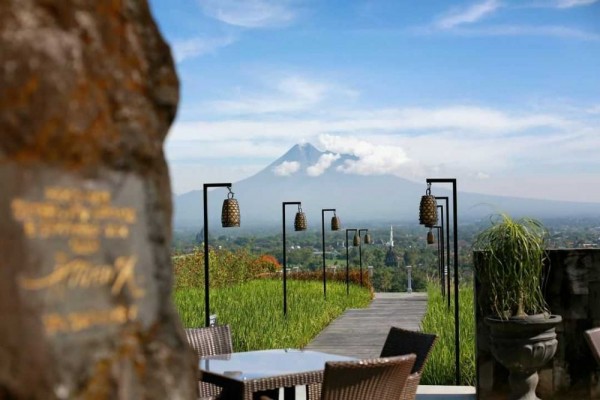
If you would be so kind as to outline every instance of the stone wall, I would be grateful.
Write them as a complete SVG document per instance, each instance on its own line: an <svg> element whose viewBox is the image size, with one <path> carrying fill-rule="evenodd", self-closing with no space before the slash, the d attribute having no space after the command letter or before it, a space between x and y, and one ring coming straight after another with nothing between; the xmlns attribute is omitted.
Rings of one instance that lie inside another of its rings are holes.
<svg viewBox="0 0 600 400"><path fill-rule="evenodd" d="M0 399L195 399L197 390L197 366L171 301L172 271L170 260L171 226L171 189L162 145L176 112L179 89L170 50L158 31L145 0L1 0L0 11Z"/></svg>
<svg viewBox="0 0 600 400"><path fill-rule="evenodd" d="M600 249L566 249L564 250L550 250L545 282L544 295L552 313L562 315L563 322L556 328L559 343L557 352L553 360L539 372L538 396L544 399L600 399L600 370L592 356L582 333L587 329L600 325ZM495 361L489 350L488 336L489 332L479 308L476 307L477 343L477 391L479 399L504 399L508 390L508 371ZM480 294L486 290L476 279L476 295L478 306L482 301ZM479 254L475 254L476 269Z"/></svg>

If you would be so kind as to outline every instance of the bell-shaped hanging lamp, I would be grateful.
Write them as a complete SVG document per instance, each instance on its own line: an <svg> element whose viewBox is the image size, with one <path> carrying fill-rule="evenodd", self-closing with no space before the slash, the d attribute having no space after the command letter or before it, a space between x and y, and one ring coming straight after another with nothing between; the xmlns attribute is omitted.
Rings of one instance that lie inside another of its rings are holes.
<svg viewBox="0 0 600 400"><path fill-rule="evenodd" d="M240 227L240 211L238 201L234 198L234 194L229 186L228 198L224 200L222 208L222 212L221 217L222 227Z"/></svg>
<svg viewBox="0 0 600 400"><path fill-rule="evenodd" d="M332 231L336 231L340 230L341 227L341 223L339 217L336 216L335 213L331 220L331 229Z"/></svg>
<svg viewBox="0 0 600 400"><path fill-rule="evenodd" d="M360 237L356 232L353 239L353 246L356 247L360 246Z"/></svg>
<svg viewBox="0 0 600 400"><path fill-rule="evenodd" d="M372 242L372 240L370 235L367 231L367 233L365 233L364 239L364 243L367 244L371 244Z"/></svg>
<svg viewBox="0 0 600 400"><path fill-rule="evenodd" d="M427 234L427 244L434 244L434 235L431 228L430 228Z"/></svg>
<svg viewBox="0 0 600 400"><path fill-rule="evenodd" d="M424 225L430 228L437 224L438 220L437 211L437 204L435 196L431 195L430 185L429 183L426 191L426 195L422 196L419 209L419 220L420 224Z"/></svg>
<svg viewBox="0 0 600 400"><path fill-rule="evenodd" d="M294 224L295 231L303 231L307 229L307 222L305 213L303 212L302 211L301 207L299 206L295 217Z"/></svg>

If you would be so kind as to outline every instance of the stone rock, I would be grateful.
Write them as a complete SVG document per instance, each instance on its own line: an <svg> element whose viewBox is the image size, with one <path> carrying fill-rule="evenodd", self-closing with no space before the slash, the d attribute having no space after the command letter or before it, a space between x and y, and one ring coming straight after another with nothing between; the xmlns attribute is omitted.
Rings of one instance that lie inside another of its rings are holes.
<svg viewBox="0 0 600 400"><path fill-rule="evenodd" d="M1 0L0 5L0 217L0 393L0 399L192 399L196 397L197 366L194 354L190 351L171 300L172 272L170 261L171 225L171 190L162 145L177 110L178 82L168 44L163 41L145 0Z"/></svg>

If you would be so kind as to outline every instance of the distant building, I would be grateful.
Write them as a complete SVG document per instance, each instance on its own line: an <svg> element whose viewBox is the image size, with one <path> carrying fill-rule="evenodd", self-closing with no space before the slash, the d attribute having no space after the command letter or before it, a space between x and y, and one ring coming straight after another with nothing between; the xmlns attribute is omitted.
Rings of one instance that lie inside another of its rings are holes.
<svg viewBox="0 0 600 400"><path fill-rule="evenodd" d="M393 228L393 226L390 226L390 239L388 243L387 242L388 248L388 249L386 253L384 264L387 266L396 267L398 264L398 257L394 249Z"/></svg>

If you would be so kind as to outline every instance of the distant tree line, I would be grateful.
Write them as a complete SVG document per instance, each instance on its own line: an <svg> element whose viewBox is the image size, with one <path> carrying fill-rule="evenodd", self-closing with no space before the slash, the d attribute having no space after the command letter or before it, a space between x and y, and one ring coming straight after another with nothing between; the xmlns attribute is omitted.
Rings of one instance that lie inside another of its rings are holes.
<svg viewBox="0 0 600 400"><path fill-rule="evenodd" d="M438 279L438 262L437 243L428 246L425 241L426 229L419 225L403 226L394 226L394 250L396 257L396 266L385 265L386 254L389 249L389 225L368 228L374 244L362 245L362 266L365 271L369 265L373 267L373 284L376 291L405 291L407 286L407 265L412 267L412 288L415 292L425 290L427 279ZM281 233L267 232L249 235L236 235L235 230L223 230L215 229L216 234L209 237L210 248L233 250L243 249L250 254L260 255L264 254L272 255L279 263L283 263ZM545 222L550 232L548 248L571 247L600 247L600 221L563 219ZM309 271L322 271L322 247L320 230L309 230L305 232L288 232L287 237L287 266ZM462 282L473 280L471 243L475 234L490 223L487 219L475 223L460 225L458 246L459 266L459 277ZM326 232L326 266L344 270L346 265L345 231ZM174 255L191 253L194 249L203 245L204 236L202 230L174 231L172 249ZM349 240L350 244L348 262L351 268L359 268L359 249L352 246L353 232L349 232ZM454 269L450 266L451 275Z"/></svg>

